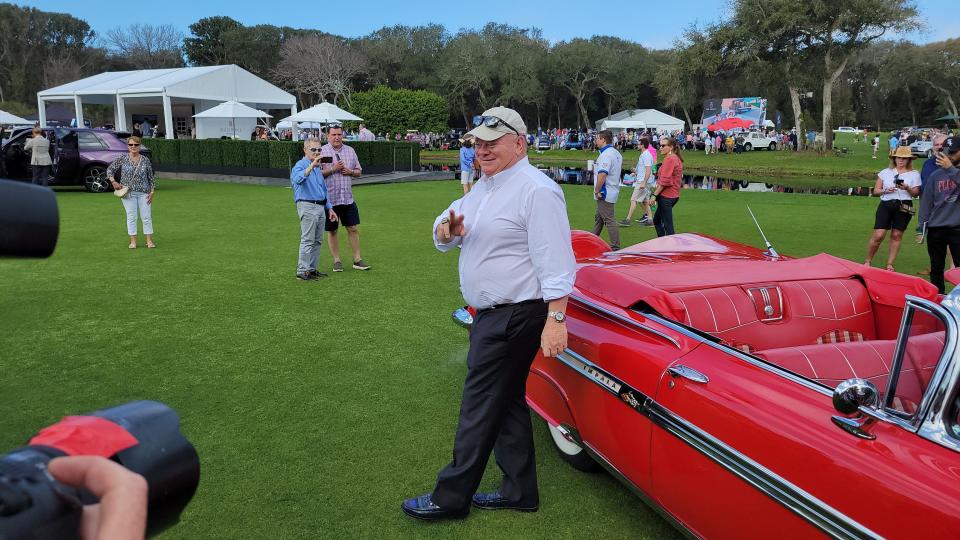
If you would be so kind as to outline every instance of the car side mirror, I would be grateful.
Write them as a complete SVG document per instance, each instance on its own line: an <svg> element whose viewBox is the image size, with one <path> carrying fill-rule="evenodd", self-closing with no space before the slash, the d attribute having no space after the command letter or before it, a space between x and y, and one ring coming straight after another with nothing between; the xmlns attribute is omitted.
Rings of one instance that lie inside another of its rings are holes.
<svg viewBox="0 0 960 540"><path fill-rule="evenodd" d="M842 414L847 415L853 414L857 412L861 406L870 407L876 407L879 400L879 394L875 385L866 379L854 378L841 382L835 389L833 395L833 404L836 410Z"/></svg>
<svg viewBox="0 0 960 540"><path fill-rule="evenodd" d="M854 378L841 382L835 389L833 395L833 404L836 410L845 416L832 416L833 423L845 431L857 437L870 440L874 440L877 436L863 429L873 420L863 415L853 418L847 416L857 413L861 407L875 408L879 401L879 394L875 385L866 379Z"/></svg>

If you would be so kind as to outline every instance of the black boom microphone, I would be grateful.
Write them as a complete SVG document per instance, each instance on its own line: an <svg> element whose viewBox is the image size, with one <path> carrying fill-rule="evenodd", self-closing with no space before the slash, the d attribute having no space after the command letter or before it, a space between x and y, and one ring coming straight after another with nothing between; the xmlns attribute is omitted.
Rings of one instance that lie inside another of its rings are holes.
<svg viewBox="0 0 960 540"><path fill-rule="evenodd" d="M0 457L0 540L79 538L83 505L98 502L90 493L58 483L48 472L46 466L54 458L69 455L96 455L106 457L143 476L149 486L147 522L147 535L154 535L177 523L181 513L193 496L199 483L200 467L198 455L191 443L180 432L178 415L173 409L156 401L137 401L98 411L86 416L68 416L56 424L42 430L26 446Z"/></svg>
<svg viewBox="0 0 960 540"><path fill-rule="evenodd" d="M56 198L52 190L45 187L6 180L0 180L0 257L20 257L43 258L52 254L56 246L59 229L59 216Z"/></svg>

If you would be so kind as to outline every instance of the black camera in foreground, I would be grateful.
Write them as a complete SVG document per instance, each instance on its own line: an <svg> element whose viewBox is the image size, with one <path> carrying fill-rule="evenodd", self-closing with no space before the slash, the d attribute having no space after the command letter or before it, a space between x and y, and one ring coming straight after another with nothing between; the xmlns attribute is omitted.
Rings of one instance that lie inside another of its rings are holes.
<svg viewBox="0 0 960 540"><path fill-rule="evenodd" d="M199 482L200 466L197 452L180 431L178 415L172 408L156 401L136 401L81 416L70 416L42 430L24 447L0 456L0 540L41 539L71 539L79 537L84 505L97 503L96 498L88 492L57 482L47 470L47 464L55 458L65 456L99 456L110 459L145 478L148 484L147 535L154 535L177 523L181 513L193 497ZM49 188L0 179L0 257L48 257L55 250L59 229L59 215L55 193Z"/></svg>
<svg viewBox="0 0 960 540"><path fill-rule="evenodd" d="M56 246L59 229L59 214L55 194L50 188L6 180L0 180L0 257L47 257L52 254Z"/></svg>
<svg viewBox="0 0 960 540"><path fill-rule="evenodd" d="M137 401L94 412L86 416L69 416L39 432L28 445L0 457L0 540L36 539L70 539L79 537L83 505L98 502L90 493L56 482L45 467L53 458L71 455L89 455L106 457L143 476L148 483L147 535L154 535L177 523L181 513L193 497L199 482L200 468L198 455L191 443L180 433L178 414L166 405L153 401Z"/></svg>

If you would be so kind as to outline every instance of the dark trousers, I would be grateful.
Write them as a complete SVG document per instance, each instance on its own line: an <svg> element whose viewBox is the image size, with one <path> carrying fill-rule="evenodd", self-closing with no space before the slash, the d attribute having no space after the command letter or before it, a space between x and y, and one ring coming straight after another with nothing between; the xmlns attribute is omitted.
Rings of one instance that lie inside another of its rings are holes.
<svg viewBox="0 0 960 540"><path fill-rule="evenodd" d="M32 183L38 185L48 186L49 174L51 169L51 165L32 165Z"/></svg>
<svg viewBox="0 0 960 540"><path fill-rule="evenodd" d="M927 228L927 248L930 259L930 282L936 286L941 294L945 293L944 271L947 248L949 248L955 266L960 267L960 228L944 227Z"/></svg>
<svg viewBox="0 0 960 540"><path fill-rule="evenodd" d="M653 220L657 236L660 237L667 235L671 235L675 234L673 216L673 207L679 202L679 197L675 198L667 198L660 195L657 198L657 209L654 215Z"/></svg>
<svg viewBox="0 0 960 540"><path fill-rule="evenodd" d="M497 464L503 473L500 492L507 499L528 506L539 505L533 437L529 410L525 401L525 386L530 367L540 345L541 335L546 321L547 303L537 302L503 307L477 313L470 337L470 347L467 359L468 371L464 387L452 461L439 474L431 499L442 508L461 508L467 506L479 486L491 452L495 454Z"/></svg>

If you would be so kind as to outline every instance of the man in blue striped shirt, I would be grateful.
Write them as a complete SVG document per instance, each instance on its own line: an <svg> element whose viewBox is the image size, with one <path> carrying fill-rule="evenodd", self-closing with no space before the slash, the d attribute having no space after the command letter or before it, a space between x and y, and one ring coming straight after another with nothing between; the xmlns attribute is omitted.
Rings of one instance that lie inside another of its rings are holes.
<svg viewBox="0 0 960 540"><path fill-rule="evenodd" d="M294 165L290 177L297 210L300 219L301 235L296 278L303 281L315 280L328 274L317 271L319 253L322 242L325 220L337 221L337 217L327 196L327 189L321 170L321 141L314 137L310 137L304 143L304 157Z"/></svg>

